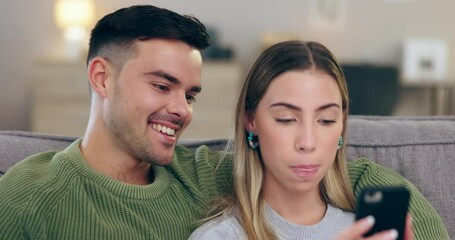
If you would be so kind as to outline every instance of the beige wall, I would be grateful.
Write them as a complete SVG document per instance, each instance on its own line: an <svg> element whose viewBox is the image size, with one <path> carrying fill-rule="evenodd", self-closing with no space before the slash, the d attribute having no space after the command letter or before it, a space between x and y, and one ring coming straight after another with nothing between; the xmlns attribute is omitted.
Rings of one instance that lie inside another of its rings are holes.
<svg viewBox="0 0 455 240"><path fill-rule="evenodd" d="M99 17L110 11L133 4L144 4L149 3L168 8L181 13L192 14L199 18L205 23L218 29L220 39L224 44L232 46L236 52L237 58L246 70L260 52L259 39L264 31L295 33L302 38L319 40L332 49L341 61L346 62L399 65L401 44L404 39L411 37L433 37L447 39L450 49L450 62L453 67L455 52L455 33L451 26L455 19L455 15L451 12L455 7L455 0L440 0L430 1L420 0L396 2L381 0L348 0L346 27L338 30L321 30L310 25L308 12L309 0L269 1L265 5L262 0L242 1L238 0L224 1L199 0L193 1L169 0L150 1L116 0L96 0ZM52 0L31 1L27 0L1 0L0 8L0 130L9 129L29 130L29 82L33 77L32 66L36 58L44 56L58 54L63 48L59 32L53 25L52 12ZM449 68L449 75L455 80L455 68Z"/></svg>

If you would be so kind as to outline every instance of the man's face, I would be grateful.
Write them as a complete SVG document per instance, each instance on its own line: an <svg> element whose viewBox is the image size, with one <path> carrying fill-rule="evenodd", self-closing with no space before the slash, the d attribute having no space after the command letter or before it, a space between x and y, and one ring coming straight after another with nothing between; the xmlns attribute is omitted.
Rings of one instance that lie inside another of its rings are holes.
<svg viewBox="0 0 455 240"><path fill-rule="evenodd" d="M136 54L125 62L121 70L107 88L109 97L104 99L104 116L108 129L112 133L116 147L122 149L135 158L142 161L159 165L167 165L172 161L174 148L179 137L192 119L192 107L195 97L200 91L200 81L202 61L200 52L181 41L157 39L141 41L136 42Z"/></svg>

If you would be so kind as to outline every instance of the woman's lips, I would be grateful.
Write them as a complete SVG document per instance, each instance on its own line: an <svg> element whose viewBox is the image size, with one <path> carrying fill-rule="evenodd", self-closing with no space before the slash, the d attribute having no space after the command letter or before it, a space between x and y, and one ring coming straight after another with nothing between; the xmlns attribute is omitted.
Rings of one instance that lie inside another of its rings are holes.
<svg viewBox="0 0 455 240"><path fill-rule="evenodd" d="M291 167L293 170L298 176L306 178L311 177L315 175L319 169L319 165L296 165L298 166L293 166Z"/></svg>

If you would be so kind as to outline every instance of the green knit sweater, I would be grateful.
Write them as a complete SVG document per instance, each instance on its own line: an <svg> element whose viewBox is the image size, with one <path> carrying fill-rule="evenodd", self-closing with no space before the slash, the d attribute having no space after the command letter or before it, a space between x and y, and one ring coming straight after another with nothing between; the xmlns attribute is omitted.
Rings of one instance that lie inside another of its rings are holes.
<svg viewBox="0 0 455 240"><path fill-rule="evenodd" d="M217 165L222 156L220 152L212 152L203 145L194 153L183 147L177 146L172 164L167 167L154 167L155 182L147 186L138 186L125 184L101 174L91 169L83 158L79 147L80 139L61 152L50 152L38 154L23 161L12 168L0 179L0 239L178 239L186 239L199 224L198 220L205 216L211 199L230 188L231 168L229 161L224 161L213 175ZM392 171L366 160L359 160L348 164L355 193L367 185L389 185L404 184L412 189L411 211L414 215L414 226L417 239L448 239L448 235L439 217L431 206L413 186L397 174Z"/></svg>

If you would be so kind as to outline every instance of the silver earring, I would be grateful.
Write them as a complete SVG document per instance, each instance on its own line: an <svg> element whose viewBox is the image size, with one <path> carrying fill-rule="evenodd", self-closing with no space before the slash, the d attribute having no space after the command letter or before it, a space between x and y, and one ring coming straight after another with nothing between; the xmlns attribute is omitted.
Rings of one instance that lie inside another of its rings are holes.
<svg viewBox="0 0 455 240"><path fill-rule="evenodd" d="M248 144L253 150L256 149L259 144L257 141L254 141L254 133L252 132L248 132L247 140Z"/></svg>

